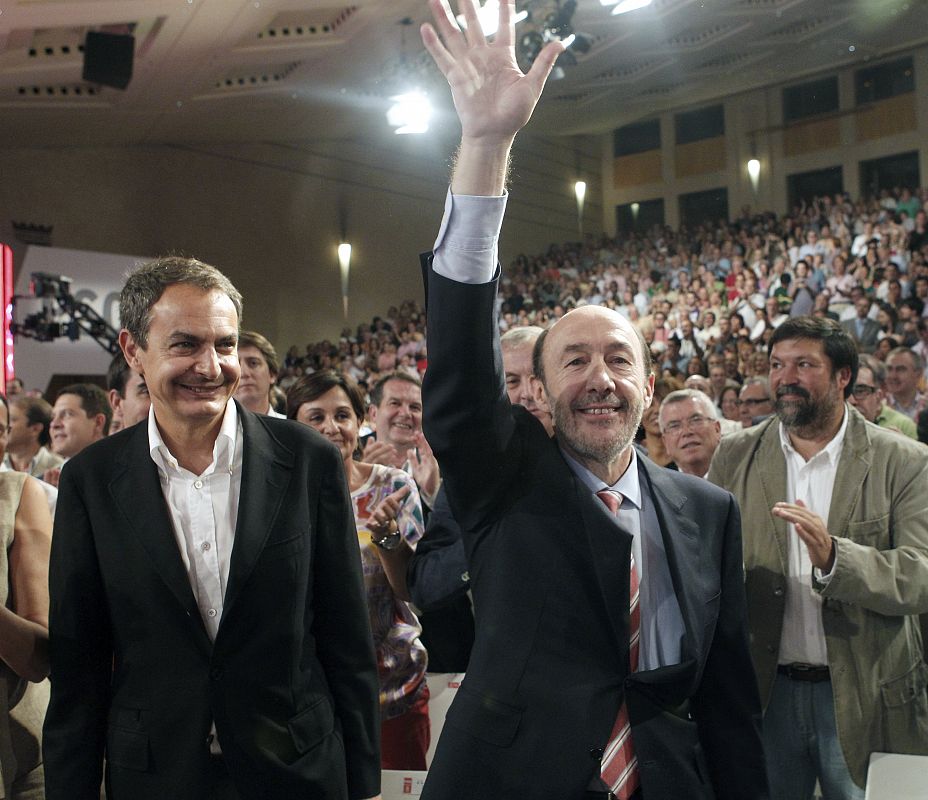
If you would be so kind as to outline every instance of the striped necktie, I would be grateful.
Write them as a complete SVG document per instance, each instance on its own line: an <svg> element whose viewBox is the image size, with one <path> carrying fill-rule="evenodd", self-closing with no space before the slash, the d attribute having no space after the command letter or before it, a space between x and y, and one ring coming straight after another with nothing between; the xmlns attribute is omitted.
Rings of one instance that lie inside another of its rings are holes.
<svg viewBox="0 0 928 800"><path fill-rule="evenodd" d="M627 706L624 701L620 708L601 761L601 777L619 800L628 800L640 786L640 778L632 738ZM640 627L639 577L633 551L630 558L629 613L629 664L631 673L637 670L639 657ZM606 490L597 492L597 497L603 502L613 515L617 514L622 499L620 494Z"/></svg>

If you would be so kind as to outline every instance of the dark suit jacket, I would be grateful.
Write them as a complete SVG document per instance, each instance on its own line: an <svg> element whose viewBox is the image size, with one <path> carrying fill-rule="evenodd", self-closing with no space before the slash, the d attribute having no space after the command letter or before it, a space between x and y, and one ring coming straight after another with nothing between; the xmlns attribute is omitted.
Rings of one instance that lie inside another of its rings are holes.
<svg viewBox="0 0 928 800"><path fill-rule="evenodd" d="M362 583L356 529L338 450L306 426L250 413L239 407L244 439L240 502L223 615L214 644L208 637L179 553L143 423L93 445L69 462L62 472L50 571L50 638L52 693L43 737L48 800L98 800L104 753L109 798L132 800L205 797L209 752L207 739L213 719L231 777L241 798L366 798L379 792L379 715L377 674Z"/></svg>
<svg viewBox="0 0 928 800"><path fill-rule="evenodd" d="M474 640L474 614L467 592L469 585L468 568L459 526L452 516L445 489L441 486L428 516L425 530L407 567L407 585L412 601L419 610L419 617L423 630L421 638L429 654L429 673L465 672Z"/></svg>
<svg viewBox="0 0 928 800"><path fill-rule="evenodd" d="M478 624L468 674L449 712L422 799L579 800L599 773L599 760L623 698L627 699L645 799L757 798L766 796L766 778L759 733L760 704L748 649L739 513L732 496L699 479L665 470L641 457L642 488L653 498L686 631L681 664L628 675L628 573L632 539L572 471L539 422L521 408L511 406L505 393L494 310L495 284L463 286L433 273L428 276L429 365L424 384L425 433L440 463L452 510L463 531Z"/></svg>
<svg viewBox="0 0 928 800"><path fill-rule="evenodd" d="M878 335L881 329L878 323L868 317L864 322L863 331L862 335L858 338L857 331L857 318L846 320L841 323L845 330L857 344L861 353L870 353L874 352L879 341Z"/></svg>

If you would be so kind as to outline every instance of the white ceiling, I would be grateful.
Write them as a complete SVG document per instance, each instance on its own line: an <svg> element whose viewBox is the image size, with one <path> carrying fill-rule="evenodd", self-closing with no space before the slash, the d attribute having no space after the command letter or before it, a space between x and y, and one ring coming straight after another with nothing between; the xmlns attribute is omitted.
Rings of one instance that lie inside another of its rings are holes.
<svg viewBox="0 0 928 800"><path fill-rule="evenodd" d="M447 98L419 42L418 25L428 17L425 0L358 0L352 5L339 5L333 0L0 0L0 142L7 146L55 146L165 142L240 142L346 138L385 123L383 112L403 70L412 70ZM861 64L928 41L928 0L655 0L649 8L614 18L597 0L579 0L573 27L590 36L593 48L550 85L534 120L537 131L552 134L597 133L666 109L694 104L746 89L792 81L839 66ZM134 33L136 43L134 76L126 92L83 83L81 45L88 30ZM528 0L537 19L558 0ZM414 24L400 25L407 16Z"/></svg>

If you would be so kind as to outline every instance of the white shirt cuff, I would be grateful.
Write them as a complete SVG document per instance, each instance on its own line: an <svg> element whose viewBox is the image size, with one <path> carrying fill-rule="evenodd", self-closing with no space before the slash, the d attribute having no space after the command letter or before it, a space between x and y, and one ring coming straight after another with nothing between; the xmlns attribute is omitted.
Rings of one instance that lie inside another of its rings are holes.
<svg viewBox="0 0 928 800"><path fill-rule="evenodd" d="M490 282L496 273L498 257L498 240L505 211L508 194L497 197L453 195L449 188L446 198L444 216L433 248L434 254L432 268L437 274L454 281L471 284L482 284Z"/></svg>

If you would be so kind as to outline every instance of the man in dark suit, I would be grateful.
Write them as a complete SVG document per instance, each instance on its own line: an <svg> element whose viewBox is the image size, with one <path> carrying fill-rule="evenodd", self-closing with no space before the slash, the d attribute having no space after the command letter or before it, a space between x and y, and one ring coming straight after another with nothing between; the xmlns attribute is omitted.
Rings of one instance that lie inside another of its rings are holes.
<svg viewBox="0 0 928 800"><path fill-rule="evenodd" d="M552 440L537 419L509 402L503 382L495 309L495 238L505 202L503 192L511 142L529 117L562 44L548 44L524 77L514 61L513 2L501 3L499 31L491 45L484 41L473 0L465 0L466 39L443 0L430 0L437 28L423 26L424 43L451 85L463 129L446 216L427 275L430 361L424 388L425 432L440 462L451 508L463 531L479 624L467 676L450 710L422 797L426 800L472 798L558 800L604 797L759 799L767 794L759 731L759 701L748 650L738 509L731 495L699 479L663 470L635 453L631 441L654 392L648 350L636 329L623 317L605 308L588 306L570 312L538 339L534 368L556 425Z"/></svg>
<svg viewBox="0 0 928 800"><path fill-rule="evenodd" d="M378 684L350 500L338 451L306 426L252 414L231 400L241 374L236 350L242 297L219 270L191 259L166 258L141 267L129 277L121 295L121 345L129 365L145 379L153 402L149 420L86 449L67 464L62 474L50 575L50 641L52 693L43 737L48 800L97 800L105 755L107 796L116 800L231 798L369 798L379 793Z"/></svg>
<svg viewBox="0 0 928 800"><path fill-rule="evenodd" d="M841 325L856 343L859 351L866 354L873 353L879 341L880 326L877 322L869 317L871 302L868 296L860 296L855 301L856 316L852 319L843 321Z"/></svg>

